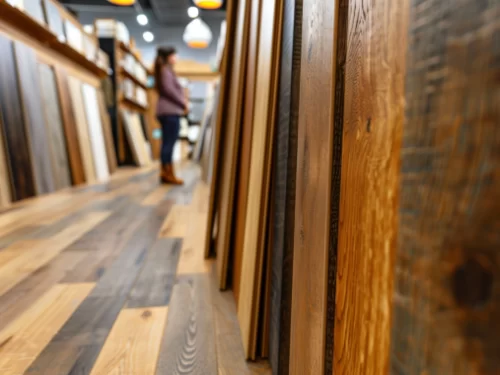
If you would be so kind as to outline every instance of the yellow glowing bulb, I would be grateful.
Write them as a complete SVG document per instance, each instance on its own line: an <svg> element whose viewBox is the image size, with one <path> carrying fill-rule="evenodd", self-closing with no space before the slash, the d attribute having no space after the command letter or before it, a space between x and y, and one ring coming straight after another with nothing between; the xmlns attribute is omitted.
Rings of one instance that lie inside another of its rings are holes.
<svg viewBox="0 0 500 375"><path fill-rule="evenodd" d="M109 2L116 5L125 6L129 6L134 4L135 2L135 0L108 0L108 2Z"/></svg>
<svg viewBox="0 0 500 375"><path fill-rule="evenodd" d="M195 4L200 8L205 9L209 9L211 10L218 9L222 6L223 2L222 0L195 0Z"/></svg>

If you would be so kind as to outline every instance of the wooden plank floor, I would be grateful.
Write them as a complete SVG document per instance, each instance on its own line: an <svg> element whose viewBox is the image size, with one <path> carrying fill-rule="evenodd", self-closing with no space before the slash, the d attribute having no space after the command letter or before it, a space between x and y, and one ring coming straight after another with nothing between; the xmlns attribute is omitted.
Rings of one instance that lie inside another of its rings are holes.
<svg viewBox="0 0 500 375"><path fill-rule="evenodd" d="M138 169L121 168L107 183L82 186L18 202L0 213L0 374L94 375L119 374L127 375L196 374L210 375L237 374L272 374L266 363L246 363L234 304L231 292L221 293L216 289L213 262L204 260L204 243L208 205L208 187L200 180L198 167L185 163L179 171L187 184L182 187L159 187L157 166Z"/></svg>

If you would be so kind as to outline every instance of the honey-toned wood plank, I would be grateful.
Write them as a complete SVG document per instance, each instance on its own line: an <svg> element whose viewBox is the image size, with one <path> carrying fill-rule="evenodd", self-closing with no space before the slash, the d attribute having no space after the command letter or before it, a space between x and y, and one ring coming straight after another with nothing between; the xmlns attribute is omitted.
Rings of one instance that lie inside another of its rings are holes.
<svg viewBox="0 0 500 375"><path fill-rule="evenodd" d="M157 205L160 202L164 200L167 194L171 189L171 185L164 186L164 185L159 187L152 192L142 201L142 205L151 206Z"/></svg>
<svg viewBox="0 0 500 375"><path fill-rule="evenodd" d="M204 238L199 235L207 230L207 213L190 213L186 218L188 225L188 229L183 240L180 257L177 269L177 274L205 273L209 272L212 260L206 260L204 257Z"/></svg>
<svg viewBox="0 0 500 375"><path fill-rule="evenodd" d="M183 238L186 236L187 230L189 226L188 219L190 211L188 207L184 205L180 205L176 204L172 208L166 218L160 230L159 236L163 238Z"/></svg>
<svg viewBox="0 0 500 375"><path fill-rule="evenodd" d="M334 318L335 276L335 246L336 236L338 196L332 193L332 188L337 186L339 177L334 171L340 160L341 123L335 122L335 110L343 103L341 70L337 66L342 59L341 45L346 38L339 26L343 15L340 11L340 1L314 0L303 4L302 39L300 70L300 98L298 107L297 166L296 177L292 301L289 374L302 374L306 373L329 374L332 366L333 346L333 327L329 330Z"/></svg>
<svg viewBox="0 0 500 375"><path fill-rule="evenodd" d="M213 375L217 374L213 313L212 311L209 278L208 274L200 275L186 275L180 276L177 284L175 285L171 302L160 355L157 374L199 374ZM203 257L203 251L199 254Z"/></svg>
<svg viewBox="0 0 500 375"><path fill-rule="evenodd" d="M0 341L2 345L0 349L0 371L4 375L22 374L71 315L92 289L95 284L89 283L83 284L59 284L55 286L44 295L16 320L0 332Z"/></svg>
<svg viewBox="0 0 500 375"><path fill-rule="evenodd" d="M500 373L500 248L500 109L499 105L500 71L499 58L500 2L465 0L455 2L430 0L425 2L410 1L409 35L406 80L406 113L403 133L397 247L394 283L390 373L403 375L418 374L491 375Z"/></svg>
<svg viewBox="0 0 500 375"><path fill-rule="evenodd" d="M168 309L167 307L155 307L151 308L125 309L121 311L92 370L91 375L127 374L154 375L164 328L166 322Z"/></svg>
<svg viewBox="0 0 500 375"><path fill-rule="evenodd" d="M67 228L54 237L44 240L25 241L24 243L14 245L24 253L4 264L0 269L0 296L16 285L38 269L45 265L53 259L68 246L92 228L97 225L110 215L107 211L99 213L93 213L88 215L72 226Z"/></svg>
<svg viewBox="0 0 500 375"><path fill-rule="evenodd" d="M349 3L347 30L345 73L345 96L343 114L342 162L340 194L338 242L334 339L334 367L329 373L340 374L344 373L381 374L389 372L390 325L394 259L396 239L397 199L401 136L403 123L404 87L408 1L372 0L356 0Z"/></svg>
<svg viewBox="0 0 500 375"><path fill-rule="evenodd" d="M150 250L142 270L134 285L127 302L127 307L134 308L169 305L173 287L176 281L176 271L182 244L182 239L166 238L157 240Z"/></svg>

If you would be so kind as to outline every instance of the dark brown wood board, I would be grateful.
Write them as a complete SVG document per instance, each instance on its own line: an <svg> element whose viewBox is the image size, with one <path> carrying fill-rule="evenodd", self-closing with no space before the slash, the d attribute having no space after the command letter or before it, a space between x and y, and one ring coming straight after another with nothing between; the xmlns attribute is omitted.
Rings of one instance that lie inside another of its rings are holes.
<svg viewBox="0 0 500 375"><path fill-rule="evenodd" d="M242 263L244 234L249 184L248 182L249 176L254 109L255 93L255 84L257 61L257 54L259 35L260 5L260 1L251 1L250 27L248 43L247 64L243 110L240 154L238 168L238 177L236 198L236 218L233 248L232 286L236 302L239 298L239 294Z"/></svg>
<svg viewBox="0 0 500 375"><path fill-rule="evenodd" d="M37 194L43 194L53 192L55 188L51 161L50 150L47 146L49 143L45 119L43 115L43 108L41 98L41 92L38 68L35 51L21 42L15 42L14 47L23 111L23 117L26 128L30 149L31 159L33 166L34 178Z"/></svg>
<svg viewBox="0 0 500 375"><path fill-rule="evenodd" d="M177 283L174 288L162 345L156 375L181 374L199 374L214 375L218 374L217 367L216 349L213 343L215 339L214 320L210 295L210 283L209 274L193 274L179 276Z"/></svg>
<svg viewBox="0 0 500 375"><path fill-rule="evenodd" d="M233 54L231 62L232 66L228 101L227 102L227 120L225 124L223 149L224 153L220 173L220 196L218 208L219 220L217 241L216 246L218 279L221 290L226 289L229 257L231 245L231 237L234 220L234 204L236 175L240 138L240 132L242 124L241 118L243 101L244 81L246 69L250 9L250 0L239 0L237 6L237 14L235 25L235 41Z"/></svg>
<svg viewBox="0 0 500 375"><path fill-rule="evenodd" d="M79 140L78 141L77 123L75 118L76 114L74 110L69 87L67 70L59 66L55 68L55 76L57 85L59 102L67 147L67 150L70 166L73 185L78 185L86 182L86 178L83 163Z"/></svg>
<svg viewBox="0 0 500 375"><path fill-rule="evenodd" d="M50 66L39 62L40 81L43 94L41 98L43 105L43 113L47 127L49 140L48 145L51 152L52 163L52 167L54 174L54 181L56 189L60 189L71 186L70 166L69 166L66 142L63 130L63 126L61 114L61 109L59 105L59 97L56 86L54 69Z"/></svg>
<svg viewBox="0 0 500 375"><path fill-rule="evenodd" d="M500 373L500 269L500 110L498 97L500 72L499 57L500 4L496 1L465 0L457 2L431 0L426 2L426 12L420 11L422 5L415 1L410 2L409 34L406 70L406 117L403 130L399 209L399 223L395 266L390 367L391 373L404 375L417 374L492 375Z"/></svg>
<svg viewBox="0 0 500 375"><path fill-rule="evenodd" d="M301 47L302 39L302 12L303 0L285 0L284 5L282 40L282 52L280 66L280 73L277 126L274 151L275 155L274 180L274 198L272 202L274 210L273 224L270 228L272 240L271 249L271 308L270 315L269 358L274 374L289 374L291 315L292 287L295 208L295 196L297 157L297 132L300 80Z"/></svg>
<svg viewBox="0 0 500 375"><path fill-rule="evenodd" d="M2 118L4 144L9 167L12 196L13 201L27 198L36 195L31 159L23 115L23 110L21 103L17 70L12 42L3 36L0 36L0 80L2 84L0 86L0 114Z"/></svg>
<svg viewBox="0 0 500 375"><path fill-rule="evenodd" d="M338 195L333 197L332 190L339 178L333 167L339 163L338 149L341 147L339 129L340 124L334 121L334 110L337 104L342 101L341 90L336 90L336 84L341 81L341 76L337 82L337 48L345 38L338 28L342 15L339 10L341 1L313 0L303 6L301 58L300 65L300 99L298 107L297 163L295 201L295 212L293 256L293 291L291 321L290 356L290 374L329 374L331 370L333 331L329 334L328 330L334 318L334 310L331 298L334 294L335 270L335 250L332 245L336 238L331 229L336 227L338 220L335 209L338 205Z"/></svg>
<svg viewBox="0 0 500 375"><path fill-rule="evenodd" d="M269 203L269 195L272 159L272 149L276 117L278 81L281 46L282 11L281 0L274 0L261 2L260 37L259 41L255 106L253 122L253 133L249 181L250 186L247 205L240 288L238 307L238 318L240 322L243 342L247 358L256 359L256 353L261 289L265 242Z"/></svg>

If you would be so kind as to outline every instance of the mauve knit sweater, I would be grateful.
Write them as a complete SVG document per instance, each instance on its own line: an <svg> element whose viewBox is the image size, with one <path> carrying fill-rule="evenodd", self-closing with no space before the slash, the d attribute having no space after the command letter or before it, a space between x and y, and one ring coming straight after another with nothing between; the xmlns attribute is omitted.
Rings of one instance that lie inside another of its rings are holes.
<svg viewBox="0 0 500 375"><path fill-rule="evenodd" d="M174 72L167 66L163 66L161 73L161 81L159 85L159 98L156 111L157 116L166 115L180 115L184 114L185 101L184 92Z"/></svg>

